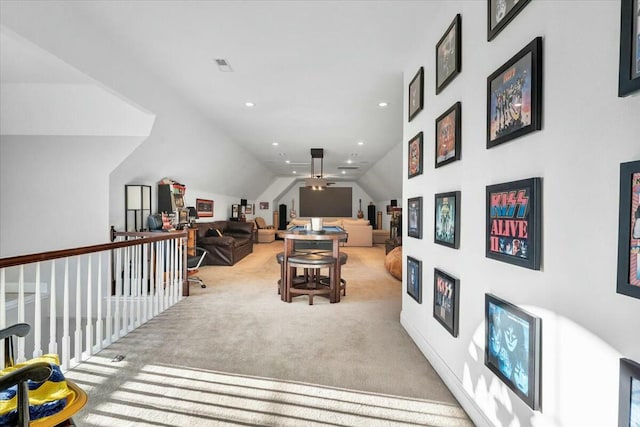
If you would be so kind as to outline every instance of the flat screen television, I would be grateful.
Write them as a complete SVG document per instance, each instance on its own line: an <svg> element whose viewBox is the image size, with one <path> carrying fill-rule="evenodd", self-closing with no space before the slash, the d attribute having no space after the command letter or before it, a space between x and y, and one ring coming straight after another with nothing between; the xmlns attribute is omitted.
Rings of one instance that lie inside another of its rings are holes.
<svg viewBox="0 0 640 427"><path fill-rule="evenodd" d="M304 217L353 217L352 210L353 206L352 197L352 187L328 187L322 190L313 190L307 187L300 187L299 196L300 203L299 216Z"/></svg>

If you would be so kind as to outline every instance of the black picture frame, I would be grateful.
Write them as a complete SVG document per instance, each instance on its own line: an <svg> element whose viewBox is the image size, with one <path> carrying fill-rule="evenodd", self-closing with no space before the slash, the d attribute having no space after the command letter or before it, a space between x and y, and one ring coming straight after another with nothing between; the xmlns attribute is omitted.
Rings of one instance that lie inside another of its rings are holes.
<svg viewBox="0 0 640 427"><path fill-rule="evenodd" d="M620 164L619 222L618 239L617 292L631 297L640 298L640 160Z"/></svg>
<svg viewBox="0 0 640 427"><path fill-rule="evenodd" d="M488 0L487 31L487 40L490 41L494 39L522 10L529 2L531 0Z"/></svg>
<svg viewBox="0 0 640 427"><path fill-rule="evenodd" d="M539 270L541 265L542 245L542 178L537 177L527 179L486 186L486 257L530 269Z"/></svg>
<svg viewBox="0 0 640 427"><path fill-rule="evenodd" d="M621 0L620 50L619 63L619 80L618 97L624 97L640 90L640 0Z"/></svg>
<svg viewBox="0 0 640 427"><path fill-rule="evenodd" d="M414 117L423 109L424 103L424 68L420 67L418 71L410 83L408 89L408 121L411 122Z"/></svg>
<svg viewBox="0 0 640 427"><path fill-rule="evenodd" d="M491 148L542 128L542 73L542 37L537 37L487 78L487 107L486 128L487 148Z"/></svg>
<svg viewBox="0 0 640 427"><path fill-rule="evenodd" d="M422 239L422 197L408 198L408 236L413 238Z"/></svg>
<svg viewBox="0 0 640 427"><path fill-rule="evenodd" d="M454 337L458 337L459 321L459 296L460 280L448 274L441 270L434 268L434 288L433 317Z"/></svg>
<svg viewBox="0 0 640 427"><path fill-rule="evenodd" d="M440 93L461 71L462 60L461 49L461 34L462 28L461 15L457 14L450 25L436 45L436 95Z"/></svg>
<svg viewBox="0 0 640 427"><path fill-rule="evenodd" d="M485 353L484 362L487 367L533 410L540 410L541 382L541 331L542 323L540 318L494 295L487 293L485 297Z"/></svg>
<svg viewBox="0 0 640 427"><path fill-rule="evenodd" d="M434 207L435 211L434 220L434 243L446 246L451 248L458 249L460 242L460 226L461 204L461 191L455 191L453 192L439 193L434 195Z"/></svg>
<svg viewBox="0 0 640 427"><path fill-rule="evenodd" d="M423 132L421 131L408 141L408 179L412 178L423 173L423 156L424 158L423 149Z"/></svg>
<svg viewBox="0 0 640 427"><path fill-rule="evenodd" d="M407 256L407 293L415 300L420 304L422 303L422 261L416 259L410 256Z"/></svg>
<svg viewBox="0 0 640 427"><path fill-rule="evenodd" d="M625 358L620 358L619 400L619 406L618 427L631 427L637 425L637 421L640 420L640 364L632 360ZM634 419L635 423L631 424Z"/></svg>
<svg viewBox="0 0 640 427"><path fill-rule="evenodd" d="M461 159L461 119L461 103L457 102L435 120L435 168L437 168Z"/></svg>

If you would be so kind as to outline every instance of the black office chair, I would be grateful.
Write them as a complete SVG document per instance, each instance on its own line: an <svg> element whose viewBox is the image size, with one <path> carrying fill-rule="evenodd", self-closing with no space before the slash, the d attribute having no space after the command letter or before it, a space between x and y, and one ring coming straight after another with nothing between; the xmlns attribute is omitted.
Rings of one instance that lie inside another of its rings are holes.
<svg viewBox="0 0 640 427"><path fill-rule="evenodd" d="M200 284L201 288L206 288L206 286L203 281L203 280L196 276L191 276L192 274L196 274L208 252L205 248L196 247L196 254L192 256L187 256L187 266L188 282L192 283L191 282Z"/></svg>

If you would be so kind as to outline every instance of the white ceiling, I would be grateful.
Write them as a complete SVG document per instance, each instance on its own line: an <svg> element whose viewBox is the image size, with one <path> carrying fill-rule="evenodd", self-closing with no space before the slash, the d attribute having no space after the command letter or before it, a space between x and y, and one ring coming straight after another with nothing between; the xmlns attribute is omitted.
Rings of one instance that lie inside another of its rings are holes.
<svg viewBox="0 0 640 427"><path fill-rule="evenodd" d="M415 36L420 25L425 25L438 6L437 1L165 1L73 1L57 1L73 19L84 19L104 38L130 55L198 109L222 131L243 146L277 176L291 176L293 169L306 176L310 173L310 148L325 148L324 176L337 177L338 167L359 166L341 177L350 180L358 179L366 170L402 140L403 100L403 68L414 49ZM215 62L215 58L225 58L234 72L221 72ZM24 81L32 81L36 76L23 73ZM20 73L11 73L11 80L20 80ZM253 101L256 107L246 108L245 101ZM385 109L377 105L382 101L390 103ZM27 2L32 7L37 7L37 2Z"/></svg>

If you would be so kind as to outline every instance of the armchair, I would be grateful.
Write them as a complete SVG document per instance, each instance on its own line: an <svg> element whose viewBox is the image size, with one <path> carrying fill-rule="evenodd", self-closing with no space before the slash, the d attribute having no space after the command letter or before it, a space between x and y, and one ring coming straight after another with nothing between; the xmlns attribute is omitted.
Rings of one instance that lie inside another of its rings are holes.
<svg viewBox="0 0 640 427"><path fill-rule="evenodd" d="M267 225L265 221L262 217L257 217L254 219L257 229L257 243L269 243L275 241L275 237L276 231L273 225Z"/></svg>

